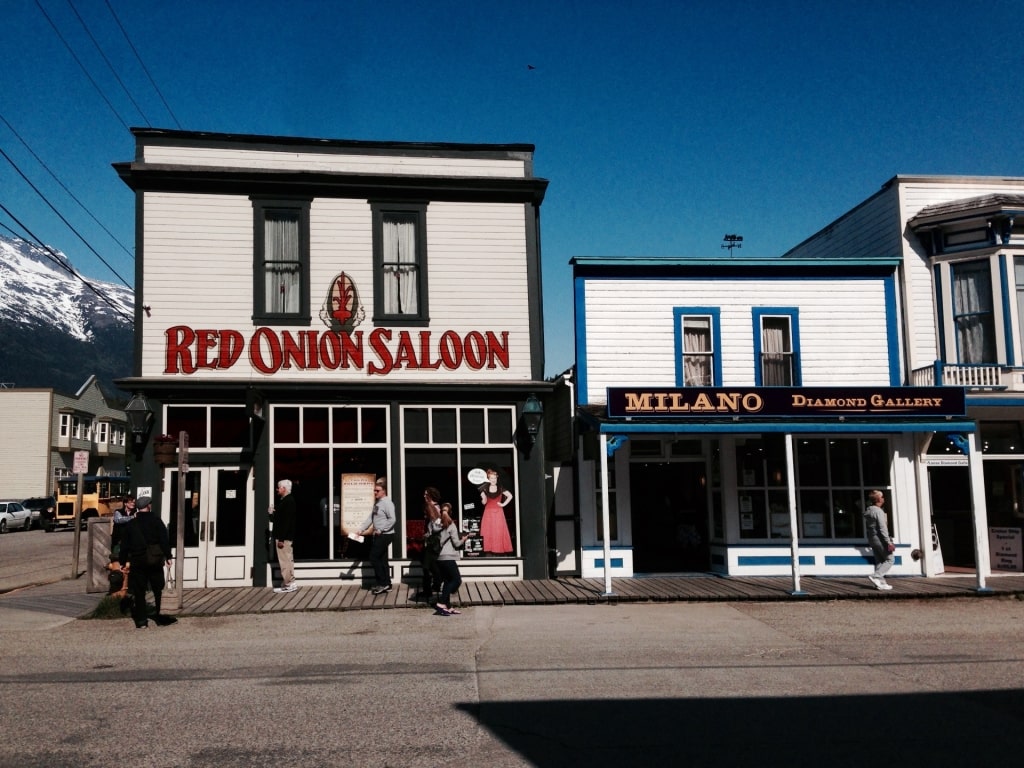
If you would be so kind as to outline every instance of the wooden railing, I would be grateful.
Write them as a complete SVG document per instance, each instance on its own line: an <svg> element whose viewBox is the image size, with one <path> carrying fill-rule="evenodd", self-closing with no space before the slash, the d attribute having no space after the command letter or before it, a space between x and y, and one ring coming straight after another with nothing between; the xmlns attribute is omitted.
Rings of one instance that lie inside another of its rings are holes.
<svg viewBox="0 0 1024 768"><path fill-rule="evenodd" d="M912 386L960 386L971 389L1010 389L1011 372L1000 365L967 365L945 364L937 360L933 365L911 371L911 382Z"/></svg>

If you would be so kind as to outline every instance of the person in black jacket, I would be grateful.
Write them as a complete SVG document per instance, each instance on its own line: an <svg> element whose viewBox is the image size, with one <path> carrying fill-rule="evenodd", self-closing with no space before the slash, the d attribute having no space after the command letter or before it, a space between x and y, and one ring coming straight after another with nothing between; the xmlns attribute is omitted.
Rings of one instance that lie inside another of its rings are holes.
<svg viewBox="0 0 1024 768"><path fill-rule="evenodd" d="M291 494L292 488L292 482L287 479L281 479L276 486L278 501L272 508L273 530L283 585L273 590L280 593L297 591L294 568L294 553L293 546L296 530L296 506L294 498Z"/></svg>
<svg viewBox="0 0 1024 768"><path fill-rule="evenodd" d="M150 496L142 496L136 500L137 515L125 526L118 557L123 571L127 573L129 590L133 598L132 615L136 628L142 629L148 626L146 595L147 587L153 592L157 624L173 623L172 618L161 615L161 601L164 584L164 565L172 560L167 528L159 516L152 512Z"/></svg>

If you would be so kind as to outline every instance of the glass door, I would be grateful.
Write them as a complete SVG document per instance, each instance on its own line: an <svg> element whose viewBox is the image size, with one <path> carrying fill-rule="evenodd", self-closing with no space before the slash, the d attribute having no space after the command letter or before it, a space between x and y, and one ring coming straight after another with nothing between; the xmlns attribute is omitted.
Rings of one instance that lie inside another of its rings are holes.
<svg viewBox="0 0 1024 768"><path fill-rule="evenodd" d="M178 523L179 495L179 473L175 467L165 471L164 511L174 551L180 534L184 543L184 566L183 585L187 588L226 586L248 586L252 584L252 496L249 492L249 472L236 467L191 468L184 479L183 527L180 533Z"/></svg>

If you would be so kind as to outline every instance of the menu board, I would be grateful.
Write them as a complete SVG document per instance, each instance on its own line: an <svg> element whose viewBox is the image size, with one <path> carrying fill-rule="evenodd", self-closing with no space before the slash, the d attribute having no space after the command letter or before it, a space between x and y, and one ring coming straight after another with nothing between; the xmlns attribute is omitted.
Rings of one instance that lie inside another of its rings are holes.
<svg viewBox="0 0 1024 768"><path fill-rule="evenodd" d="M342 535L353 534L358 534L363 523L371 514L375 501L373 493L377 476L371 473L348 473L341 475L340 484L340 500L341 506L340 531Z"/></svg>

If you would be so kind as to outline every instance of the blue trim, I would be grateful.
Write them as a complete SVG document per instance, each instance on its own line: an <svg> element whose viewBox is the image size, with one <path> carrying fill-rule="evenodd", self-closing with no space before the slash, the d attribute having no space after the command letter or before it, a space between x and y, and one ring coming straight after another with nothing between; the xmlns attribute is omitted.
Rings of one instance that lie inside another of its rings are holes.
<svg viewBox="0 0 1024 768"><path fill-rule="evenodd" d="M874 565L874 561L873 557L865 556L830 556L826 555L824 561L825 566L847 566ZM902 557L896 556L894 559L894 565L902 565Z"/></svg>
<svg viewBox="0 0 1024 768"><path fill-rule="evenodd" d="M1012 395L1004 396L994 396L989 394L977 396L966 395L966 404L968 408L977 407L1017 407L1024 406L1024 396L1016 396Z"/></svg>
<svg viewBox="0 0 1024 768"><path fill-rule="evenodd" d="M778 556L756 555L746 556L742 555L737 558L737 566L771 566L792 565L792 556ZM801 566L812 566L816 563L814 556L808 555L800 555L798 561Z"/></svg>
<svg viewBox="0 0 1024 768"><path fill-rule="evenodd" d="M775 257L734 257L724 260L720 257L621 257L577 256L570 259L570 264L579 267L625 267L623 274L635 277L637 267L711 267L748 268L753 266L774 268L781 272L810 268L833 267L840 271L844 268L869 266L874 267L898 267L903 261L902 256L882 257L800 258L796 257L783 258Z"/></svg>
<svg viewBox="0 0 1024 768"><path fill-rule="evenodd" d="M1006 365L1015 366L1015 348L1013 342L1013 327L1010 308L1010 286L1006 266L1007 256L1000 254L999 259L999 278L1001 291L1003 322L1004 343L1006 351Z"/></svg>
<svg viewBox="0 0 1024 768"><path fill-rule="evenodd" d="M883 421L872 423L794 421L778 422L729 421L723 422L703 422L681 421L669 423L638 423L624 420L596 424L599 433L660 434L762 434L770 433L821 434L855 433L860 434L884 434L914 432L939 432L943 434L953 430L964 433L977 431L975 422L953 421L927 422Z"/></svg>
<svg viewBox="0 0 1024 768"><path fill-rule="evenodd" d="M585 295L586 279L577 277L574 281L575 330L576 378L576 396L578 405L585 405L589 402L587 395L587 364L586 314Z"/></svg>
<svg viewBox="0 0 1024 768"><path fill-rule="evenodd" d="M617 569L615 568L622 569L623 567L623 562L624 562L622 558L611 558L611 569ZM599 558L594 561L594 568L604 568L604 558Z"/></svg>
<svg viewBox="0 0 1024 768"><path fill-rule="evenodd" d="M762 352L762 333L761 320L766 316L782 316L790 318L790 340L792 355L794 380L790 386L801 386L801 379L798 308L793 307L751 307L753 328L755 386L763 387L762 374L760 360Z"/></svg>
<svg viewBox="0 0 1024 768"><path fill-rule="evenodd" d="M684 356L684 338L682 326L683 317L698 316L709 316L711 320L713 377L712 386L721 386L722 378L722 365L721 326L720 320L721 310L717 307L673 307L673 315L675 350L675 365L676 387L685 387L683 368Z"/></svg>
<svg viewBox="0 0 1024 768"><path fill-rule="evenodd" d="M888 351L890 386L900 386L902 382L899 347L899 338L897 300L895 278L889 277L884 280L885 309L886 313L886 330L888 342Z"/></svg>
<svg viewBox="0 0 1024 768"><path fill-rule="evenodd" d="M936 293L935 298L935 304L937 316L939 359L943 361L947 360L945 333L944 308L942 295L943 291L942 269L940 264L936 264L933 270L934 274L933 279ZM935 385L941 385L942 381L936 380Z"/></svg>

